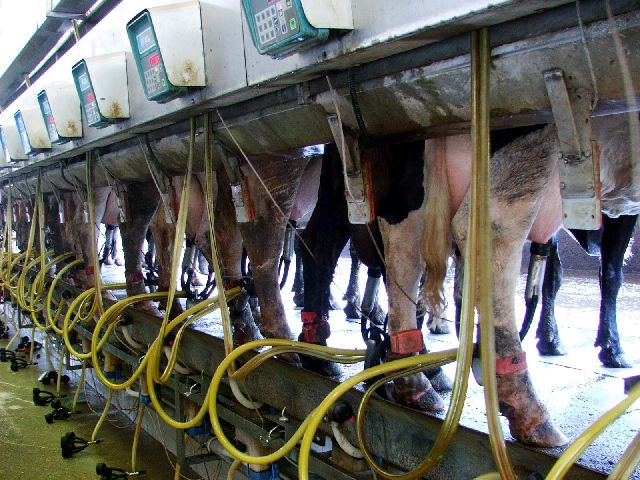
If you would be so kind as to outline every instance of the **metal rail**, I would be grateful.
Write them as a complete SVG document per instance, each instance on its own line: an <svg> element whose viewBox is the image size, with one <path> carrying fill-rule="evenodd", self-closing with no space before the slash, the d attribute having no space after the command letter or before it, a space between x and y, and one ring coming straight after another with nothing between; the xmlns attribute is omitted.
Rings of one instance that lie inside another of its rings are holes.
<svg viewBox="0 0 640 480"><path fill-rule="evenodd" d="M369 445L374 453L393 465L407 469L419 462L432 444L442 423L441 419L406 408L375 397L370 403L370 410L367 417L366 433ZM244 388L252 398L264 402L280 413L286 406L286 415L294 422L305 418L327 395L337 385L336 381L274 359L268 361L244 380ZM486 434L460 426L454 443L433 473L436 478L472 478L495 468L491 455ZM182 340L178 361L199 373L191 379L206 384L224 355L223 339L189 328ZM517 443L507 443L509 454L518 473L524 476L534 473L543 475L549 470L559 454L559 449L546 450L529 448ZM219 401L223 411L221 417L233 425L244 428L258 436L267 436L268 432L252 412L237 405L229 391ZM139 343L149 344L156 338L161 320L140 311L129 309L125 314L131 319L130 332ZM576 465L565 478L587 480L604 478L603 474ZM317 456L313 462L331 478L341 478L328 473L340 467ZM129 363L138 361L112 343L106 350ZM355 409L362 398L362 392L353 390L342 398ZM190 400L200 404L204 399L204 392L189 396ZM330 423L326 421L320 425L320 432L331 435ZM278 423L278 415L262 415L272 421ZM90 331L78 328L79 335L90 336ZM355 443L354 431L347 428L346 432ZM286 422L281 422L284 431L291 427ZM73 291L73 287L65 286L65 289Z"/></svg>

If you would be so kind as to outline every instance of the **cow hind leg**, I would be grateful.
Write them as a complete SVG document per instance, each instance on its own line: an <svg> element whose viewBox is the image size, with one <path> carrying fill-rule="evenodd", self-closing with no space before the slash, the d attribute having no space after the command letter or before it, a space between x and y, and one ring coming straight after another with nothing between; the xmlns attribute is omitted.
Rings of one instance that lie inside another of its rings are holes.
<svg viewBox="0 0 640 480"><path fill-rule="evenodd" d="M518 219L533 218L532 205L527 202L519 205L507 202L494 201L492 208L492 234L493 254L491 267L494 284L492 289L495 335L497 385L500 412L508 419L510 431L515 438L523 443L536 446L549 447L561 446L567 443L567 439L553 423L545 407L539 399L536 393L526 365L526 357L521 345L515 319L514 295L521 261L521 251L525 240L524 236L529 228ZM453 226L454 237L461 251L465 252L469 209L468 198L454 217ZM519 208L522 215L517 215Z"/></svg>
<svg viewBox="0 0 640 480"><path fill-rule="evenodd" d="M624 357L617 328L616 313L616 305L618 293L623 281L622 267L624 262L624 255L634 230L638 215L629 215L613 218L603 215L604 224L601 247L601 258L600 279L601 297L600 318L597 337L595 345L601 347L599 358L605 367L616 368L628 368L632 366L628 360Z"/></svg>
<svg viewBox="0 0 640 480"><path fill-rule="evenodd" d="M381 218L379 223L385 246L385 260L387 271L387 288L389 300L388 323L388 333L392 341L391 352L387 353L386 360L392 360L420 353L414 346L412 353L402 347L399 351L395 346L394 337L411 333L416 336L422 336L421 331L417 329L416 308L420 278L424 268L420 253L411 240L417 237L422 229L424 215L421 209L409 213L406 219L398 223L393 224ZM416 374L394 380L393 385L388 385L387 392L396 402L425 411L438 411L444 409L444 402L438 394L425 374L421 372ZM445 376L438 370L438 376ZM420 350L424 350L423 343Z"/></svg>
<svg viewBox="0 0 640 480"><path fill-rule="evenodd" d="M555 234L550 241L550 251L546 263L545 276L542 288L542 306L539 323L536 334L536 338L538 338L537 347L539 353L544 356L566 355L566 351L560 339L557 326L554 310L555 301L557 293L561 285L563 276L563 271L558 249L557 237Z"/></svg>

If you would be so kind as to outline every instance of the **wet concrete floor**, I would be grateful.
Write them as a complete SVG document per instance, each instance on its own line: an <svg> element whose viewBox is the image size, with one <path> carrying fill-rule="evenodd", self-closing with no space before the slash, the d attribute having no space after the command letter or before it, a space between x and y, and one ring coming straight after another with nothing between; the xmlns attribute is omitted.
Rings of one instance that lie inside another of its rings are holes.
<svg viewBox="0 0 640 480"><path fill-rule="evenodd" d="M50 406L45 407L35 406L32 399L33 388L55 392L55 386L46 387L37 381L39 374L53 367L42 352L37 365L12 373L8 363L0 363L0 477L5 479L44 480L84 480L98 478L95 472L97 462L129 470L134 426L130 419L118 411L118 400L112 407L99 432L98 438L104 440L100 444L92 445L68 459L61 458L60 437L73 430L79 438L89 439L105 403L104 398L96 394L95 390L87 387L81 392L80 399L89 401L79 405L79 412L66 420L55 421L51 425L45 422L44 415L52 411ZM175 457L167 452L162 444L153 439L151 435L143 433L140 440L137 467L147 472L145 478L153 480L170 480L174 478ZM70 386L62 386L63 404L68 407L74 392L75 380ZM185 470L186 478L200 478L190 470ZM147 414L148 420L156 414ZM0 346L8 344L5 339Z"/></svg>
<svg viewBox="0 0 640 480"><path fill-rule="evenodd" d="M534 335L536 322L524 343L532 376L538 392L558 425L570 439L575 439L600 415L623 398L623 378L640 374L640 274L627 274L618 299L618 326L627 357L635 366L630 369L609 369L602 366L597 357L598 349L593 346L598 322L600 298L597 273L572 271L567 270L564 284L558 295L556 310L560 335L568 352L567 356L543 357L537 354ZM91 478L86 476L67 477L30 476L20 472L34 467L28 456L21 462L5 462L14 458L23 446L48 458L47 464L58 466L73 474L81 468L90 474L98 461L127 466L132 430L131 423L122 431L105 424L105 431L116 436L112 450L104 448L78 462L69 468L59 456L57 445L43 446L42 442L31 439L31 431L42 432L46 429L60 429L59 436L67 430L66 424L45 425L38 408L32 405L30 398L35 378L21 381L36 373L22 372L14 376L0 366L0 382L16 385L16 399L10 401L0 396L0 405L8 405L0 410L0 442L9 446L0 453L1 466L11 464L23 478ZM640 426L640 405L635 405L602 435L580 460L582 465L604 473L609 473ZM331 312L332 335L329 340L329 346L349 348L364 348L358 324L346 320L341 310ZM461 424L480 431L487 431L482 389L472 380ZM165 472L171 471L160 445L147 441L141 458L152 459L150 468L158 467L159 474L148 478L173 478ZM296 337L301 328L299 313L293 303L291 289L292 271L282 294L291 328ZM340 258L334 281L334 296L340 300L348 282L350 263L349 258ZM429 349L433 351L454 347L458 344L454 334L432 335L425 329L425 340ZM221 337L219 318L215 315L198 321L195 328ZM105 279L112 282L118 281L124 275L119 267L105 267ZM77 431L88 437L96 419L82 423L79 415ZM522 299L526 277L521 275L515 298ZM524 302L518 301L516 310L519 320L524 317ZM454 319L453 303L450 297L446 318ZM344 371L345 376L355 373L362 367L355 365ZM360 278L362 292L366 281L366 269L362 268ZM456 365L448 365L445 369L453 377ZM452 292L452 280L449 276L445 292ZM382 287L380 298L382 305L386 305L386 295ZM506 439L511 440L506 423L502 421ZM559 456L563 449L553 449L549 452ZM640 470L632 477L640 480Z"/></svg>

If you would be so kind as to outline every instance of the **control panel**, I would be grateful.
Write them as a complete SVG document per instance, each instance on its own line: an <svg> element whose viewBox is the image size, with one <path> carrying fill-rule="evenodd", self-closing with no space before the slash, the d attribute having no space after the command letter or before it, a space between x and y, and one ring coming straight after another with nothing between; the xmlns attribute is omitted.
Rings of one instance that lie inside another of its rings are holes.
<svg viewBox="0 0 640 480"><path fill-rule="evenodd" d="M38 96L38 100L40 107L51 143L56 144L61 144L65 143L70 139L59 136L56 126L55 121L47 95L45 91L42 91Z"/></svg>
<svg viewBox="0 0 640 480"><path fill-rule="evenodd" d="M17 111L14 116L18 132L20 138L21 144L26 155L30 155L34 152L29 141L29 137L26 128L22 115L20 111Z"/></svg>
<svg viewBox="0 0 640 480"><path fill-rule="evenodd" d="M281 58L324 42L328 39L331 29L347 30L353 28L349 0L318 0L312 2L301 0L242 0L244 12L251 32L253 43L260 54L267 54L275 58ZM309 10L318 21L314 21L308 16Z"/></svg>
<svg viewBox="0 0 640 480"><path fill-rule="evenodd" d="M124 51L111 54L84 58L72 67L72 73L77 94L88 125L100 129L129 117L129 102L126 63L126 55Z"/></svg>
<svg viewBox="0 0 640 480"><path fill-rule="evenodd" d="M127 31L140 78L147 98L160 103L165 103L187 93L190 87L206 86L204 75L204 55L199 2L187 2L185 3L153 8L142 11L127 24Z"/></svg>
<svg viewBox="0 0 640 480"><path fill-rule="evenodd" d="M85 62L82 60L72 68L73 77L87 122L87 126L101 128L107 126L110 122L101 115L94 89L93 88Z"/></svg>
<svg viewBox="0 0 640 480"><path fill-rule="evenodd" d="M0 126L0 167L6 165L10 157L9 156L6 146L3 129Z"/></svg>
<svg viewBox="0 0 640 480"><path fill-rule="evenodd" d="M65 84L54 87L49 87L39 93L37 99L40 109L41 114L45 124L49 140L54 144L63 144L73 139L82 137L82 123L80 111L80 103L73 84Z"/></svg>

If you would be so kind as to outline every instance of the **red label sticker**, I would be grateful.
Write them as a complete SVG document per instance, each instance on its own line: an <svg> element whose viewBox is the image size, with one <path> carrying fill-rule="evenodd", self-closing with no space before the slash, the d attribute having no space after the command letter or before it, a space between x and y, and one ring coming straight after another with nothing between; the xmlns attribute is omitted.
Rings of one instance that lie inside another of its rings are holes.
<svg viewBox="0 0 640 480"><path fill-rule="evenodd" d="M157 65L160 61L160 55L156 53L156 54L150 56L149 58L149 62L151 66L153 66Z"/></svg>
<svg viewBox="0 0 640 480"><path fill-rule="evenodd" d="M89 93L88 93L86 97L88 102L93 102L95 98L93 93L91 92Z"/></svg>
<svg viewBox="0 0 640 480"><path fill-rule="evenodd" d="M49 115L49 124L53 125L54 123L54 118L52 114L50 117Z"/></svg>

